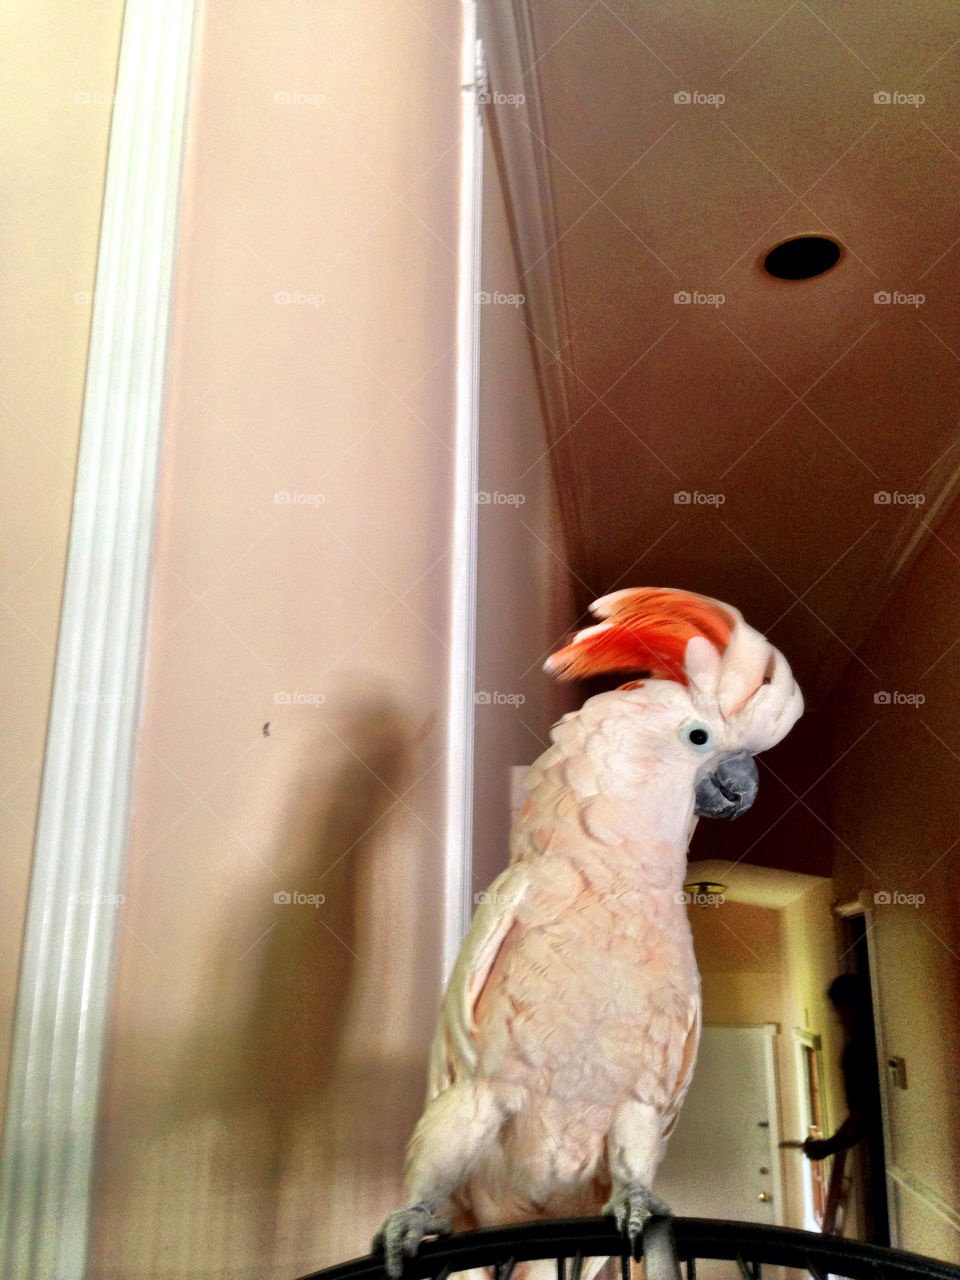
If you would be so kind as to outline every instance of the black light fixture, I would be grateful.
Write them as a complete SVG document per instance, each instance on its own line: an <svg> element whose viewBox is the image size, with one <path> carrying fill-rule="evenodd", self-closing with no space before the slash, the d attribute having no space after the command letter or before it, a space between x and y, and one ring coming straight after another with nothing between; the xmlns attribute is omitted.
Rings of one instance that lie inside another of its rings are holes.
<svg viewBox="0 0 960 1280"><path fill-rule="evenodd" d="M809 279L822 274L831 269L841 258L842 248L832 237L816 234L795 236L781 242L767 252L763 261L763 267L771 275L779 279L793 281Z"/></svg>

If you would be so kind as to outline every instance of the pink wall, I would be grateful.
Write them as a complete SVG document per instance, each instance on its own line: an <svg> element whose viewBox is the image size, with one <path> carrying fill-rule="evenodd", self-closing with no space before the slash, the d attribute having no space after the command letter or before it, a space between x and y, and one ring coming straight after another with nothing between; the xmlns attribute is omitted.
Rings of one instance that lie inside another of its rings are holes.
<svg viewBox="0 0 960 1280"><path fill-rule="evenodd" d="M239 6L208 0L196 62L164 447L146 694L102 1123L90 1274L98 1280L291 1276L364 1252L379 1220L399 1203L403 1146L420 1108L440 983L449 555L452 512L458 166L458 6L277 2ZM544 544L555 536L547 467L524 482L526 505L480 508L479 690L525 691L527 704L478 703L478 888L507 861L508 767L538 754L558 695L538 669L546 648L574 620L556 602L562 571ZM543 447L537 393L516 309L484 311L481 487L510 490ZM496 172L487 164L485 259L503 289L514 271ZM322 904L274 902L277 891L323 896Z"/></svg>
<svg viewBox="0 0 960 1280"><path fill-rule="evenodd" d="M379 1218L398 1202L402 1146L420 1105L440 974L448 593L451 511L458 161L458 7L276 0L238 5L209 0L199 41L187 159L144 712L101 1133L90 1275L98 1277L288 1277L363 1251ZM275 902L279 891L324 896L322 905Z"/></svg>

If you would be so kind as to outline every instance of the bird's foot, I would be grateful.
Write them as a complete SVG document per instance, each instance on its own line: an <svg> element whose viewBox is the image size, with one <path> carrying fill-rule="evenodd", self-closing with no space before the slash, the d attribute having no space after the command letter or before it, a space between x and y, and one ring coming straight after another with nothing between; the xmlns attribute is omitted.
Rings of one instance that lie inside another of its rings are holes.
<svg viewBox="0 0 960 1280"><path fill-rule="evenodd" d="M431 1206L424 1204L416 1204L390 1214L373 1238L371 1252L383 1252L385 1257L385 1269L391 1280L399 1280L403 1270L404 1258L415 1255L424 1238L432 1234L447 1234L450 1230L450 1224L446 1219L433 1213Z"/></svg>
<svg viewBox="0 0 960 1280"><path fill-rule="evenodd" d="M602 1210L603 1214L614 1216L619 1230L628 1236L632 1249L636 1251L637 1242L642 1236L644 1225L651 1216L673 1216L669 1206L643 1183L633 1182L621 1186L616 1189Z"/></svg>

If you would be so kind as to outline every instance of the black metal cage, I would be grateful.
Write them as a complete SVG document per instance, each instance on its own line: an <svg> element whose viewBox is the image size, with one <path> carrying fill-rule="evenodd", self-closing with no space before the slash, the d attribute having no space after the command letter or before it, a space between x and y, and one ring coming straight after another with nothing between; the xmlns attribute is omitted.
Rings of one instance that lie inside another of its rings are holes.
<svg viewBox="0 0 960 1280"><path fill-rule="evenodd" d="M747 1280L762 1280L764 1266L785 1266L806 1271L817 1280L829 1275L854 1280L905 1280L916 1277L928 1280L960 1280L959 1266L899 1250L799 1230L734 1221L662 1216L648 1221L636 1259L644 1261L644 1280L695 1280L698 1260L730 1260L734 1265L730 1272ZM620 1259L622 1280L629 1280L630 1247L610 1218L587 1218L527 1223L446 1236L425 1241L416 1256L405 1261L403 1280L445 1280L453 1273L475 1267L492 1267L496 1280L508 1280L517 1263L534 1259L555 1259L557 1280L579 1280L584 1258L607 1256ZM310 1274L301 1280L385 1280L382 1255L369 1255Z"/></svg>

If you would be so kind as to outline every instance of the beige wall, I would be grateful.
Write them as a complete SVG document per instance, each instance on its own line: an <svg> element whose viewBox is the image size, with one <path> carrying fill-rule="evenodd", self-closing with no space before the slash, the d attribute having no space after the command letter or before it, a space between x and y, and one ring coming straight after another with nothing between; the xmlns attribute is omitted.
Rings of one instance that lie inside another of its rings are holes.
<svg viewBox="0 0 960 1280"><path fill-rule="evenodd" d="M720 905L692 906L689 911L696 955L703 989L703 1017L705 1022L733 1025L746 1025L782 1021L783 946L780 913L775 909L747 903L727 900Z"/></svg>
<svg viewBox="0 0 960 1280"><path fill-rule="evenodd" d="M199 46L188 150L144 713L98 1163L91 1269L98 1279L294 1275L365 1251L376 1224L400 1202L402 1149L420 1108L440 977L452 466L458 167L458 7L439 3L417 12L371 3L233 5L209 0ZM492 832L507 812L506 765L537 753L552 694L539 670L553 580L543 546L553 525L543 472L526 486L526 505L481 509L479 690L528 691L527 730L495 704L478 706L478 793L495 776L502 792L479 816L481 858L507 859ZM483 487L510 491L538 446L539 409L515 309L490 310L484 315ZM487 268L504 284L513 272L496 173L487 165ZM325 896L320 906L274 903L280 889Z"/></svg>
<svg viewBox="0 0 960 1280"><path fill-rule="evenodd" d="M62 0L57 4L0 4L3 76L0 88L0 170L3 174L0 217L3 290L0 294L0 342L4 355L0 399L0 470L5 478L0 513L0 657L4 713L0 727L0 844L4 889L0 911L0 1107L2 1111L53 672L79 432L109 128L123 6L121 0Z"/></svg>
<svg viewBox="0 0 960 1280"><path fill-rule="evenodd" d="M876 893L924 895L919 907L907 901L876 904L870 939L874 946L886 1053L907 1059L908 1090L889 1090L893 1165L927 1192L952 1206L960 1205L960 1095L956 1084L960 1057L960 929L960 847L957 843L957 795L960 788L960 625L956 603L960 584L960 508L954 507L906 577L847 674L833 709L836 756L847 750L834 771L834 823L838 838L836 880L839 898L850 899L862 891L871 904ZM897 1192L903 1246L960 1261L960 1234L913 1194ZM924 703L876 704L876 691L924 696Z"/></svg>

